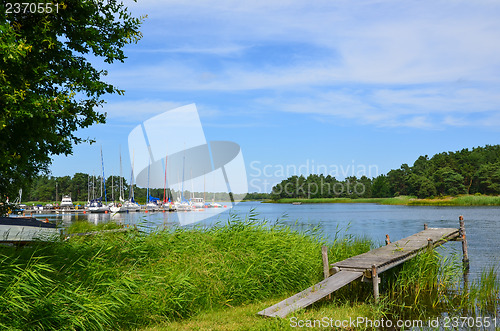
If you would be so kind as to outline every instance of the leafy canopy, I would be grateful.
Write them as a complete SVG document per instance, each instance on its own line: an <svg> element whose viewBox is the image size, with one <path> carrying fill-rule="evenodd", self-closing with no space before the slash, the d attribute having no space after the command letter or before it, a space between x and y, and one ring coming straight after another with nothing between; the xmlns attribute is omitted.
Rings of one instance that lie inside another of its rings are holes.
<svg viewBox="0 0 500 331"><path fill-rule="evenodd" d="M102 80L107 71L96 69L90 61L97 63L96 59L108 63L125 60L123 48L126 44L136 42L142 37L139 28L143 18L134 18L123 4L116 0L39 0L40 3L50 3L53 9L51 13L30 13L29 7L26 13L6 13L7 3L22 2L17 0L0 2L0 107L0 201L5 200L6 195L11 195L34 176L48 170L52 155L72 154L72 145L88 141L75 135L78 129L105 122L105 114L97 110L103 103L104 95L124 92Z"/></svg>

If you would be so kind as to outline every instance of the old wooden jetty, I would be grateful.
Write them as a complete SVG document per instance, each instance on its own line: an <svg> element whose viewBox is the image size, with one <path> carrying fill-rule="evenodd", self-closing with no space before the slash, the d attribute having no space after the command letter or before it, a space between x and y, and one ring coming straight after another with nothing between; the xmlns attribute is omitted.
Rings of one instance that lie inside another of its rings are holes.
<svg viewBox="0 0 500 331"><path fill-rule="evenodd" d="M372 283L375 301L378 301L380 280L379 274L396 266L410 259L426 249L430 249L452 240L461 240L464 256L463 262L468 266L467 245L463 217L460 215L460 228L429 228L424 224L424 230L401 240L391 243L388 235L384 246L330 265L328 263L326 246L323 246L324 280L295 295L259 312L259 315L270 317L283 317L296 310L306 307L348 284L358 279Z"/></svg>

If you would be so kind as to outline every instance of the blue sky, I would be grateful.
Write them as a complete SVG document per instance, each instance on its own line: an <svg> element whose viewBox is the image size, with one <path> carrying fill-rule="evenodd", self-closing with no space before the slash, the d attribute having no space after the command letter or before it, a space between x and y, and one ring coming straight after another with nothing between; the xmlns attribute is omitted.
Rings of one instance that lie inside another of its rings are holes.
<svg viewBox="0 0 500 331"><path fill-rule="evenodd" d="M196 103L207 140L229 140L240 144L246 165L250 191L268 191L281 177L280 169L297 170L313 172L312 165L322 165L330 169L361 169L376 166L378 174L414 161L418 156L500 143L500 3L493 1L258 1L140 1L128 3L134 15L148 15L141 30L144 36L138 44L127 45L127 63L101 66L109 71L108 80L126 91L125 97L111 96L103 109L108 115L108 123L80 131L80 136L93 138L98 142L91 146L76 146L74 156L55 158L51 169L54 176L72 175L76 172L101 173L99 147L103 148L106 175L119 174L119 147L122 151L124 175L128 176L130 167L127 144L128 133L142 121L173 108L192 103Z"/></svg>

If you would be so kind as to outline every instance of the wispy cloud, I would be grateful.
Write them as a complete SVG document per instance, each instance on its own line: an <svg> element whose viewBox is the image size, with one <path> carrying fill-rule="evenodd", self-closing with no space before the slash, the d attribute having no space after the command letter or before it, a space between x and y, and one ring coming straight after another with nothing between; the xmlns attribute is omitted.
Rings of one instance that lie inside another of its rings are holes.
<svg viewBox="0 0 500 331"><path fill-rule="evenodd" d="M241 92L252 94L246 100L254 100L256 108L265 105L271 110L348 118L358 123L391 127L400 126L426 129L440 127L469 125L488 126L491 121L498 123L500 100L497 92L500 86L500 21L497 14L500 9L500 3L492 1L348 1L250 1L236 3L232 1L159 1L147 0L131 6L136 11L147 10L150 16L144 27L145 41L136 52L150 54L150 64L111 72L110 79L127 89L160 93L165 92L213 92L219 94ZM281 52L271 45L282 45Z"/></svg>
<svg viewBox="0 0 500 331"><path fill-rule="evenodd" d="M107 113L107 117L112 120L118 120L122 122L132 122L134 123L143 121L153 116L183 105L181 103L158 100L134 100L136 101L112 102L108 103L103 107L103 111Z"/></svg>

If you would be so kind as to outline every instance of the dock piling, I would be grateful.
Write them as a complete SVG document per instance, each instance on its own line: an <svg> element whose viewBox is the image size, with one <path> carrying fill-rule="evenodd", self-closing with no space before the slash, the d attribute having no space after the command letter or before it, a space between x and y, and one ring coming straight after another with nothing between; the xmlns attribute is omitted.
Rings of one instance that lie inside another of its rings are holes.
<svg viewBox="0 0 500 331"><path fill-rule="evenodd" d="M377 271L376 265L372 265L372 275L373 291L375 303L378 303L379 297L379 279Z"/></svg>
<svg viewBox="0 0 500 331"><path fill-rule="evenodd" d="M330 278L330 270L328 258L328 247L324 245L322 247L322 255L323 265L324 279L327 279L329 276ZM331 299L331 294L329 294L327 299Z"/></svg>
<svg viewBox="0 0 500 331"><path fill-rule="evenodd" d="M459 218L459 222L460 226L459 228L459 232L462 242L463 257L463 261L464 269L467 270L469 269L469 264L468 251L465 226L464 220L462 215L460 215Z"/></svg>
<svg viewBox="0 0 500 331"><path fill-rule="evenodd" d="M330 270L328 259L328 247L324 245L322 247L322 255L323 265L324 279L328 278L330 275Z"/></svg>
<svg viewBox="0 0 500 331"><path fill-rule="evenodd" d="M433 239L432 238L428 238L427 249L429 252L432 251L433 247L434 247L433 243Z"/></svg>
<svg viewBox="0 0 500 331"><path fill-rule="evenodd" d="M428 228L428 224L426 223L424 223L424 230L427 230Z"/></svg>

